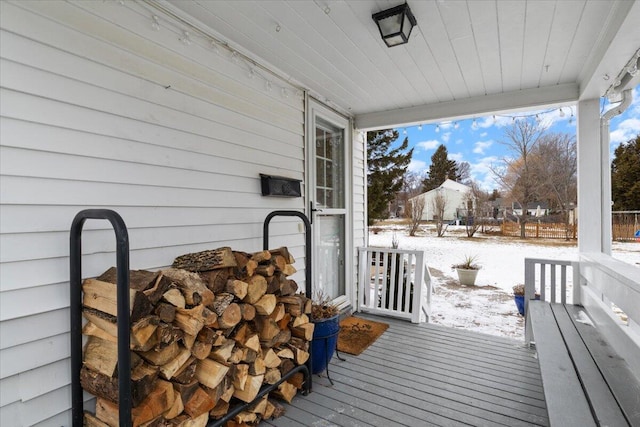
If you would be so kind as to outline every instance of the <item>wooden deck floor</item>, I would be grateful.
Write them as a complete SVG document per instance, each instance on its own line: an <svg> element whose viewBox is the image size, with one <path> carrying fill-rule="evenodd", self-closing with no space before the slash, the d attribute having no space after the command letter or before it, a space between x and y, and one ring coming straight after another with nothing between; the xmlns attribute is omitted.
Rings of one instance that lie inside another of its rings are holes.
<svg viewBox="0 0 640 427"><path fill-rule="evenodd" d="M330 365L330 375L334 382L332 387L325 376L314 375L313 392L307 396L297 395L291 405L286 405L287 412L283 417L260 424L276 426L451 426L467 425L480 426L516 426L549 425L538 365L533 352L525 347L521 342L429 324L417 325L393 319L361 315L390 324L389 329L371 346L359 356L342 355L347 361L341 362L334 357Z"/></svg>

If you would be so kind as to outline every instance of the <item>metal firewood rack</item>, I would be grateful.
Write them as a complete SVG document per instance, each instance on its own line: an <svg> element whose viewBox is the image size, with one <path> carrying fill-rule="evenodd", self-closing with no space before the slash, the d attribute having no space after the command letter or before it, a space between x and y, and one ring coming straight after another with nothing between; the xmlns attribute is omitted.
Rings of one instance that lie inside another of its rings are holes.
<svg viewBox="0 0 640 427"><path fill-rule="evenodd" d="M117 332L119 407L119 426L132 426L131 361L129 346L130 337L129 270L129 242L127 228L121 216L116 211L105 209L89 209L78 212L74 218L70 230L70 333L72 425L76 427L82 427L84 410L83 392L80 382L80 373L82 365L82 230L87 219L109 220L115 233L116 242ZM295 367L281 378L277 383L263 387L252 402L237 405L221 419L209 422L208 427L221 426L239 413L270 392L298 372L302 372L304 376L303 394L308 394L312 388L311 364L313 355L310 346L310 357L306 364ZM267 216L264 222L263 248L268 250L268 232L271 219L277 216L297 216L305 223L306 249L306 297L311 298L311 233L310 222L304 214L296 211L274 211Z"/></svg>

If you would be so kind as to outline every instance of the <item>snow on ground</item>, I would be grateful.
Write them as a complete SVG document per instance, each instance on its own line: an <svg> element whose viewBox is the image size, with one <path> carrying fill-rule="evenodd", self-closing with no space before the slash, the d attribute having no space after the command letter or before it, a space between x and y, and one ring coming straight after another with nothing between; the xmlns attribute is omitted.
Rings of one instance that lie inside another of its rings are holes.
<svg viewBox="0 0 640 427"><path fill-rule="evenodd" d="M369 232L369 246L392 247L392 239L397 239L400 249L424 250L432 278L433 289L431 322L447 326L524 340L524 318L518 314L512 294L512 286L524 282L524 258L537 258L567 260L577 260L577 248L575 242L566 242L561 240L533 239L524 240L477 233L473 238L466 238L465 226L449 226L444 237L438 238L433 228L427 226L415 237L408 236L408 226L398 223L374 227L380 231L376 234ZM463 261L465 255L477 255L477 261L482 267L476 281L476 286L468 287L459 285L456 273L450 266ZM640 265L640 243L613 243L613 256L631 264Z"/></svg>

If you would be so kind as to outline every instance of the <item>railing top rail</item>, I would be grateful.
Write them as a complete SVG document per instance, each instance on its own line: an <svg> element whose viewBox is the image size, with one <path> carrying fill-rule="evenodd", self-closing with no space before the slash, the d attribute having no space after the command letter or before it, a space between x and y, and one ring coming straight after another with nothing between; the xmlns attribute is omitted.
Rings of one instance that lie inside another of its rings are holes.
<svg viewBox="0 0 640 427"><path fill-rule="evenodd" d="M577 260L572 261L570 260L558 260L554 259L532 258L525 258L525 263L544 264L548 264L561 265L570 266L575 262L577 262Z"/></svg>
<svg viewBox="0 0 640 427"><path fill-rule="evenodd" d="M382 247L358 247L358 251L377 252L391 253L406 254L422 254L426 251L422 250L395 249Z"/></svg>

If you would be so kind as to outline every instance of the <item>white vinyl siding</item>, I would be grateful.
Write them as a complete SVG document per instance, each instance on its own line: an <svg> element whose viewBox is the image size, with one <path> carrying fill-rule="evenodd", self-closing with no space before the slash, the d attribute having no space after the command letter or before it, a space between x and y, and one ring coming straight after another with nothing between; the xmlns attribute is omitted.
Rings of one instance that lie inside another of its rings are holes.
<svg viewBox="0 0 640 427"><path fill-rule="evenodd" d="M217 54L205 40L195 37L189 46L180 42L180 32L167 24L154 31L150 14L142 3L109 1L73 2L1 2L0 113L0 336L0 426L70 425L69 310L69 227L77 211L89 208L108 208L117 211L128 225L132 269L156 269L166 267L180 254L229 245L237 250L254 251L262 249L262 223L268 213L277 209L305 210L304 198L262 198L258 173L281 175L302 180L305 172L303 95L280 80L274 80L274 90L268 91L262 78L250 79L247 63L232 61L224 48ZM88 220L83 235L83 277L95 276L115 264L115 238L108 222ZM296 219L273 219L270 246L288 245L296 258L298 284L304 285L304 236L299 232ZM282 87L288 88L288 97L280 93Z"/></svg>

